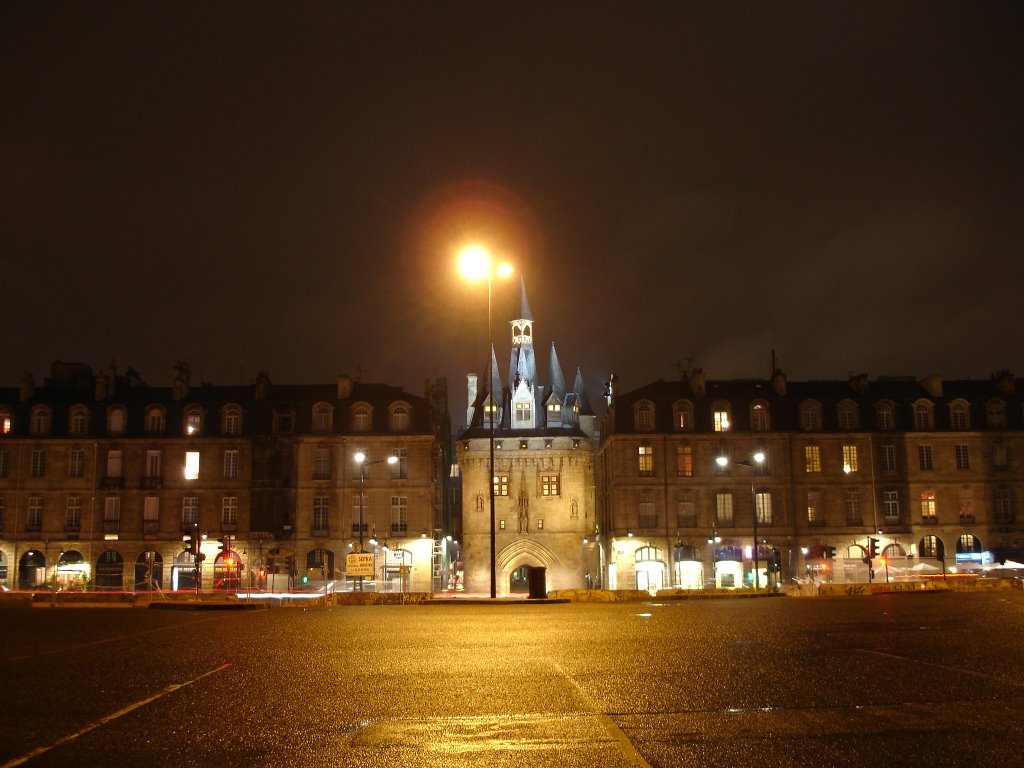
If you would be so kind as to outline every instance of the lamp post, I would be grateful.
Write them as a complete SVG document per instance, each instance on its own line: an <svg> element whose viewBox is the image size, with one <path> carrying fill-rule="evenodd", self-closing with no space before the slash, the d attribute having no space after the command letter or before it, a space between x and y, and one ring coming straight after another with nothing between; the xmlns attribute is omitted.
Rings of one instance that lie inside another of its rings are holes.
<svg viewBox="0 0 1024 768"><path fill-rule="evenodd" d="M489 346L493 357L493 328L492 315L493 309L492 292L494 275L506 277L512 274L512 266L506 263L495 264L488 249L480 245L469 245L462 249L459 259L461 272L467 278L473 280L487 277L488 326L487 332ZM489 431L489 498L490 574L490 598L496 598L496 525L494 483L495 419L498 412L493 387L493 366L488 359L487 366L487 392L490 399L490 407L485 402L484 413L488 415Z"/></svg>
<svg viewBox="0 0 1024 768"><path fill-rule="evenodd" d="M758 526L758 515L756 497L755 481L756 467L762 465L765 460L765 454L761 451L757 451L752 456L750 461L737 461L731 462L727 456L721 455L715 460L720 466L724 467L732 463L750 469L752 501L753 523L752 529L754 542L753 552L754 582L755 591L759 589Z"/></svg>
<svg viewBox="0 0 1024 768"><path fill-rule="evenodd" d="M365 493L366 467L381 463L394 464L398 462L398 457L393 455L383 460L367 461L367 456L365 452L359 451L354 454L354 459L360 468L360 495L359 518L359 552L362 553L364 541ZM359 591L363 591L363 577L359 576Z"/></svg>

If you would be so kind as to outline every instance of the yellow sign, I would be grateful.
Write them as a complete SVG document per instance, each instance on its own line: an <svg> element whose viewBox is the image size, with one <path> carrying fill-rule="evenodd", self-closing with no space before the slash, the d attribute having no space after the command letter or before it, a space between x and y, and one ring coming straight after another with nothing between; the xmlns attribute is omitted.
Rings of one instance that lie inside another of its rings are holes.
<svg viewBox="0 0 1024 768"><path fill-rule="evenodd" d="M349 577L374 577L374 558L372 553L354 553L346 555L346 575Z"/></svg>

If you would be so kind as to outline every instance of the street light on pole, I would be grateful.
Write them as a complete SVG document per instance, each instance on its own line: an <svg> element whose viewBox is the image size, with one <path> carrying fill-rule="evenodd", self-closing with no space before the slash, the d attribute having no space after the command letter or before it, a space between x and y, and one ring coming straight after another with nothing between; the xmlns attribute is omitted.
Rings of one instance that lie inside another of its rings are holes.
<svg viewBox="0 0 1024 768"><path fill-rule="evenodd" d="M366 467L381 463L394 464L398 462L398 457L393 455L381 460L371 461L367 461L367 456L365 452L359 451L354 454L354 458L360 469L359 545L359 552L362 552L364 540L365 516L365 491ZM362 591L363 577L360 575L359 580L360 591Z"/></svg>
<svg viewBox="0 0 1024 768"><path fill-rule="evenodd" d="M492 292L494 275L506 277L512 274L512 266L506 263L495 264L488 249L480 244L473 244L462 249L459 256L459 268L465 278L472 280L487 278L488 326L488 341L493 357L493 326L492 317L493 309ZM495 420L498 412L496 399L494 394L493 367L488 359L487 366L487 389L490 405L485 402L484 411L488 418L489 428L489 470L490 562L490 598L496 598L496 525L494 483Z"/></svg>
<svg viewBox="0 0 1024 768"><path fill-rule="evenodd" d="M759 565L758 550L759 546L758 535L758 515L755 482L756 468L762 465L765 460L765 454L761 451L757 451L752 456L750 461L736 461L730 462L729 456L721 455L715 461L722 467L727 467L730 463L745 467L750 470L752 499L753 525L752 529L754 542L753 553L754 577L754 584L755 590L759 590Z"/></svg>

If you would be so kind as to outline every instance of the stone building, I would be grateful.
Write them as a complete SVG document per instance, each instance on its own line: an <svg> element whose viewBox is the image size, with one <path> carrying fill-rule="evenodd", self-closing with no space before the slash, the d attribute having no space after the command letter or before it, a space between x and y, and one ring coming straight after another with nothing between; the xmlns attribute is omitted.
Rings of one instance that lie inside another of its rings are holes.
<svg viewBox="0 0 1024 768"><path fill-rule="evenodd" d="M507 377L502 379L495 350L491 348L490 371L482 379L475 374L468 374L467 428L457 437L456 452L462 480L462 517L466 590L488 593L491 579L490 455L492 434L494 442L495 556L496 594L527 592L529 567L544 567L547 589L582 588L593 584L599 572L593 542L595 531L593 442L595 421L578 368L572 386L567 386L553 342L545 384L538 376L533 319L526 296L525 283L521 283L521 315L511 321L511 354Z"/></svg>
<svg viewBox="0 0 1024 768"><path fill-rule="evenodd" d="M610 588L733 587L752 584L756 553L759 585L785 583L794 580L856 582L983 570L1006 560L1024 561L1024 530L1015 513L1024 499L1024 417L1021 381L1004 371L986 380L856 376L846 381L789 382L778 370L770 380L710 380L698 369L680 381L658 381L621 395L612 387L601 430L597 505ZM755 513L760 549L753 550ZM763 452L763 464L752 459Z"/></svg>
<svg viewBox="0 0 1024 768"><path fill-rule="evenodd" d="M348 588L345 557L363 537L365 550L374 553L374 585L381 589L433 589L443 577L444 435L448 432L444 380L428 385L425 397L386 385L355 382L345 375L330 385L274 385L264 372L249 386L193 385L187 364L176 365L171 388L147 386L135 372L93 371L86 365L54 363L51 377L39 388L27 373L17 389L0 389L0 583L13 588L34 588L49 582L63 589L184 590L208 589ZM363 469L352 458L358 450L369 457ZM383 462L389 455L398 457L394 466Z"/></svg>

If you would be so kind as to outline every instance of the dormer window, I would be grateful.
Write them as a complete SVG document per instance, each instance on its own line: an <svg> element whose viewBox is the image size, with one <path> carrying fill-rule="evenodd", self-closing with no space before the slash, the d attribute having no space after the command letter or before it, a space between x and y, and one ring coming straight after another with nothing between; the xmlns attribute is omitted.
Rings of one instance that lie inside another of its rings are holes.
<svg viewBox="0 0 1024 768"><path fill-rule="evenodd" d="M332 427L332 410L329 404L325 403L317 403L313 409L313 431L317 433L327 433L331 431Z"/></svg>
<svg viewBox="0 0 1024 768"><path fill-rule="evenodd" d="M241 407L234 405L230 405L225 408L223 418L223 429L225 435L241 435Z"/></svg>
<svg viewBox="0 0 1024 768"><path fill-rule="evenodd" d="M391 406L390 419L390 429L394 432L405 432L409 430L410 426L410 407L402 402Z"/></svg>
<svg viewBox="0 0 1024 768"><path fill-rule="evenodd" d="M86 435L88 428L88 409L84 406L76 406L71 411L69 423L69 434L76 436Z"/></svg>
<svg viewBox="0 0 1024 768"><path fill-rule="evenodd" d="M157 406L151 406L146 412L146 433L153 435L162 435L165 428L165 415L163 409Z"/></svg>
<svg viewBox="0 0 1024 768"><path fill-rule="evenodd" d="M50 433L51 411L45 406L37 406L32 410L31 423L31 431L33 435L42 436Z"/></svg>
<svg viewBox="0 0 1024 768"><path fill-rule="evenodd" d="M124 434L126 427L126 409L122 406L118 405L110 407L107 414L108 418L107 422L108 434L113 435L120 435Z"/></svg>
<svg viewBox="0 0 1024 768"><path fill-rule="evenodd" d="M721 401L717 401L712 405L713 426L715 432L725 432L730 430L732 426L731 413L728 403Z"/></svg>
<svg viewBox="0 0 1024 768"><path fill-rule="evenodd" d="M202 432L202 412L200 408L196 407L191 407L186 411L185 418L185 436L199 436Z"/></svg>
<svg viewBox="0 0 1024 768"><path fill-rule="evenodd" d="M654 405L648 401L641 401L634 407L634 417L635 429L639 431L648 431L654 428Z"/></svg>
<svg viewBox="0 0 1024 768"><path fill-rule="evenodd" d="M353 407L352 414L353 430L357 432L369 432L372 426L372 417L370 407L365 404L358 404Z"/></svg>

